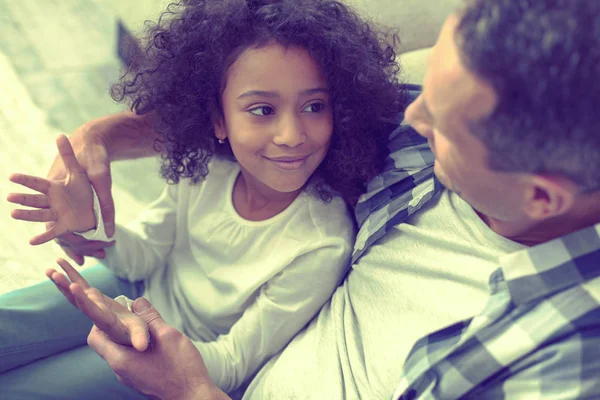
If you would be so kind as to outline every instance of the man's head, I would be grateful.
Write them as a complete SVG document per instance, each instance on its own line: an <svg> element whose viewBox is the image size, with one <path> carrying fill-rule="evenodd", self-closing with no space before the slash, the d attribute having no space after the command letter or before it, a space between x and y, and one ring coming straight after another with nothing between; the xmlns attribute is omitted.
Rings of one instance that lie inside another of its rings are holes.
<svg viewBox="0 0 600 400"><path fill-rule="evenodd" d="M450 189L456 191L475 208L495 231L506 236L516 236L539 225L555 221L574 213L581 217L580 206L597 199L600 188L600 134L595 130L600 123L600 112L594 100L600 91L600 3L586 0L471 0L465 8L448 19L432 52L425 78L423 95L407 110L407 120L424 136L428 138L436 157L435 171L441 182Z"/></svg>

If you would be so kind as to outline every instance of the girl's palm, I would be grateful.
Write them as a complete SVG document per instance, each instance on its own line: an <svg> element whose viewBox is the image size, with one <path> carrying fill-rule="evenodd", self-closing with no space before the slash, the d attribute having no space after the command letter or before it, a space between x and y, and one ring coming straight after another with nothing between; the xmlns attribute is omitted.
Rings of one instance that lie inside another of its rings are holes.
<svg viewBox="0 0 600 400"><path fill-rule="evenodd" d="M16 209L10 215L16 219L39 222L49 222L46 232L32 238L29 244L36 245L41 244L51 240L65 233L86 231L95 227L96 221L93 210L93 195L91 185L86 174L77 161L72 148L66 136L62 135L57 140L58 151L67 171L66 179L59 180L50 180L23 174L14 174L9 177L11 181L41 193L37 194L13 193L9 194L7 200L14 203L35 208L34 210Z"/></svg>
<svg viewBox="0 0 600 400"><path fill-rule="evenodd" d="M69 278L52 269L47 270L46 274L66 298L72 304L91 319L97 327L108 335L114 342L125 345L132 346L140 351L144 351L148 345L148 333L147 326L141 318L130 311L126 306L103 294L97 289L90 286L84 278L64 259L58 259L57 262L65 272Z"/></svg>

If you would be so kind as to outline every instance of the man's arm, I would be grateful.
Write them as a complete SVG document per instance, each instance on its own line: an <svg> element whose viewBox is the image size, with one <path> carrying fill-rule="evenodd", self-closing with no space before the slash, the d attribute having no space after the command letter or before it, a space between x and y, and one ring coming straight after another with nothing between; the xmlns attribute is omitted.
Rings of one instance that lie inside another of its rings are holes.
<svg viewBox="0 0 600 400"><path fill-rule="evenodd" d="M88 337L88 344L108 363L120 382L137 390L145 395L163 400L232 400L217 387L210 378L201 356L199 352L185 335L166 324L159 314L146 299L140 298L133 303L133 311L147 323L150 336L150 346L145 352L139 352L130 347L119 345L110 340L111 339L94 325Z"/></svg>
<svg viewBox="0 0 600 400"><path fill-rule="evenodd" d="M510 365L498 376L491 380L485 382L466 395L465 399L479 399L483 398L504 399L550 399L555 400L566 399L600 399L600 334L595 327L584 331L574 333L569 336L545 346L525 356L515 363Z"/></svg>
<svg viewBox="0 0 600 400"><path fill-rule="evenodd" d="M99 140L105 147L110 161L133 159L152 156L157 154L154 148L154 140L160 137L152 128L152 113L137 116L134 112L128 111L123 112L103 117L87 122L73 132L70 138L76 151L84 148L91 143L97 143Z"/></svg>

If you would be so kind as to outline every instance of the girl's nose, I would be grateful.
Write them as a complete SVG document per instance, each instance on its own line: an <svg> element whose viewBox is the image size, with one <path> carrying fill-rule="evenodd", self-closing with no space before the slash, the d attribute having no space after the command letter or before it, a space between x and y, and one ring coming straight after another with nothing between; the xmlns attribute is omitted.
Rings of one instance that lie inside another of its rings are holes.
<svg viewBox="0 0 600 400"><path fill-rule="evenodd" d="M273 140L274 143L278 145L282 145L290 147L295 147L305 142L306 140L306 136L303 125L299 117L295 116L291 116L286 118L282 119L280 126L278 127L278 131Z"/></svg>

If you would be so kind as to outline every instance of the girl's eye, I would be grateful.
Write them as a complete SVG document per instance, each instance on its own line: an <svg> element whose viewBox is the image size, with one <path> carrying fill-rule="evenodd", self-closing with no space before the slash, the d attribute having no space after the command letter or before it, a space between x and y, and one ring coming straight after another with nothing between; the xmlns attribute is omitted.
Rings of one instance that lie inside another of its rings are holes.
<svg viewBox="0 0 600 400"><path fill-rule="evenodd" d="M257 107L250 110L249 111L251 114L259 116L267 116L273 114L274 114L274 110L272 107L268 106L259 106L261 107Z"/></svg>
<svg viewBox="0 0 600 400"><path fill-rule="evenodd" d="M325 109L325 104L321 103L313 103L309 105L303 110L303 112L316 113L323 111L324 107Z"/></svg>

